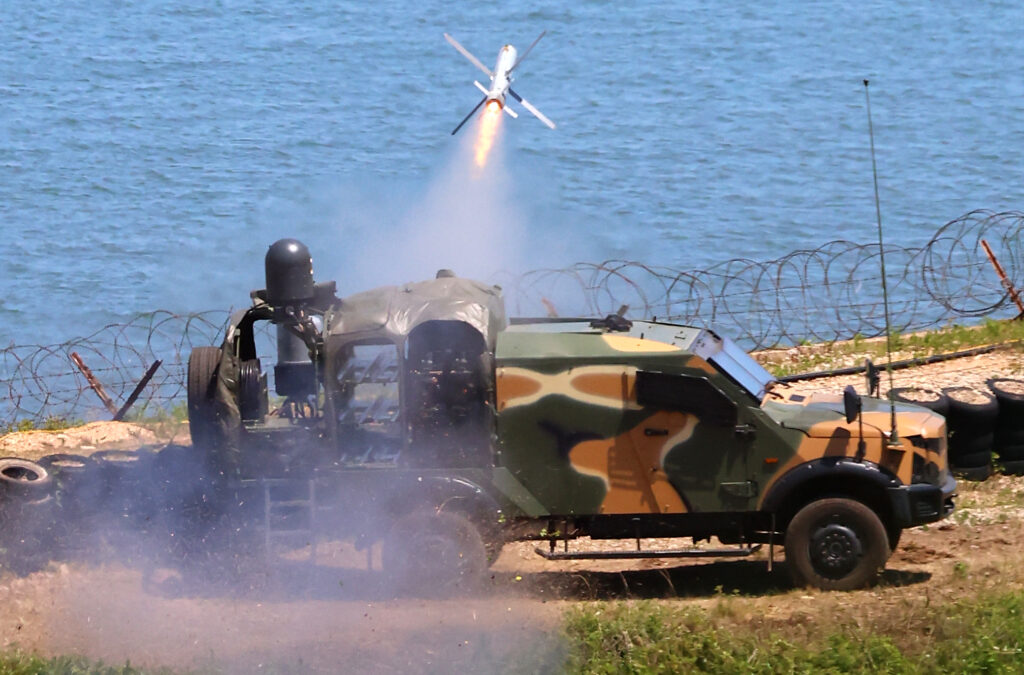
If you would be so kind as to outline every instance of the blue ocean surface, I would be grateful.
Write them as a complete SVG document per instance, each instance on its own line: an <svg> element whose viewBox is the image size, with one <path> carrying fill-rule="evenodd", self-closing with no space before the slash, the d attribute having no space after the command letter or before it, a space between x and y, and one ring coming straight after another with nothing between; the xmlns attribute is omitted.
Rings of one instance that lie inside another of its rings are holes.
<svg viewBox="0 0 1024 675"><path fill-rule="evenodd" d="M839 238L868 243L877 236L863 84L870 78L883 219L889 243L922 246L940 225L972 209L1012 210L1022 206L1021 154L1024 149L1023 5L1012 2L800 2L759 3L661 2L514 3L233 1L56 1L0 4L0 342L22 344L59 342L148 310L194 311L246 305L250 289L263 287L263 253L278 237L298 237L312 249L318 279L337 278L340 294L425 277L441 266L479 277L616 258L696 270L730 258L770 259ZM471 82L484 76L442 39L448 31L490 67L502 43L524 48L544 29L548 33L516 71L514 88L559 125L552 132L517 105L519 119L503 117L485 167L475 166L476 122L453 137L449 132L481 97Z"/></svg>

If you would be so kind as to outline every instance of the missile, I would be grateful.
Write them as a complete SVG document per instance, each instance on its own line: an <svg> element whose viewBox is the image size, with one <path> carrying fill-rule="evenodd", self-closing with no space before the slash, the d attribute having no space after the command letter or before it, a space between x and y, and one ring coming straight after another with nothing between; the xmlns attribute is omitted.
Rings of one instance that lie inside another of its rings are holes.
<svg viewBox="0 0 1024 675"><path fill-rule="evenodd" d="M474 116L481 107L485 105L503 110L511 117L518 118L518 113L506 104L506 96L510 96L551 129L555 129L556 125L528 101L520 96L511 87L513 71L525 58L547 31L543 31L520 56L514 46L507 44L501 47L493 71L489 69L478 59L449 34L444 33L445 39L468 60L489 77L491 85L485 86L478 81L474 81L474 85L484 94L480 101L452 131L452 135L456 134L469 119Z"/></svg>

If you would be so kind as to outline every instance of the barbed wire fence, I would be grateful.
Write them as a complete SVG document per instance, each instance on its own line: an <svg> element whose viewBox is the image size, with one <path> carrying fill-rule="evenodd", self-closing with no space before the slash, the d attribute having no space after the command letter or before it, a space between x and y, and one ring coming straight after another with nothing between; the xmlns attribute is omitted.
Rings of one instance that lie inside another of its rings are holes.
<svg viewBox="0 0 1024 675"><path fill-rule="evenodd" d="M751 350L810 342L826 342L885 334L885 320L879 270L879 245L837 240L767 262L736 257L703 270L683 270L622 260L500 275L510 315L542 316L554 309L561 316L605 316L626 305L629 318L652 318L716 329ZM79 354L114 400L123 401L155 359L164 362L133 408L136 416L164 412L184 404L187 361L192 347L221 343L229 316L228 310L182 315L161 311L141 314L124 323L108 325L87 336L56 345L14 345L0 350L0 428L26 421L39 425L49 418L92 419L104 412L85 378L71 360L72 351ZM987 240L1015 288L1024 283L1024 251L1021 244L1024 213L977 210L946 223L923 247L885 246L892 327L899 332L932 328L956 321L1012 317L1019 313L982 249L981 240Z"/></svg>

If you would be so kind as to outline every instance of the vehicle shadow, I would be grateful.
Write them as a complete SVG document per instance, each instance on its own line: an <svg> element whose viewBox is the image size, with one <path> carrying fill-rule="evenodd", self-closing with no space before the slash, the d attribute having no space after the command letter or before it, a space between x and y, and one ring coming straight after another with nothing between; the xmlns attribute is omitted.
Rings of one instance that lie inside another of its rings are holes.
<svg viewBox="0 0 1024 675"><path fill-rule="evenodd" d="M513 572L489 572L481 583L470 588L455 584L443 587L417 588L399 587L378 570L329 567L300 563L282 563L247 574L173 573L161 579L146 571L143 587L147 592L166 597L246 597L266 602L289 602L302 599L353 601L382 601L400 598L443 599L514 595L518 597L545 600L593 601L631 599L700 598L725 594L744 597L766 596L792 591L794 587L783 562L776 564L772 572L767 572L765 561L721 561L705 564L676 566L645 570L601 571L550 571L521 574ZM911 570L886 569L879 580L880 587L900 587L921 584L931 579L931 573Z"/></svg>
<svg viewBox="0 0 1024 675"><path fill-rule="evenodd" d="M544 572L523 576L525 592L550 599L569 600L594 600L710 597L725 594L744 596L761 596L787 592L795 589L784 562L777 563L770 573L764 561L719 561L700 565L680 565L656 569L609 572L600 571ZM894 587L914 585L928 581L932 577L928 572L886 569L879 580L879 586Z"/></svg>

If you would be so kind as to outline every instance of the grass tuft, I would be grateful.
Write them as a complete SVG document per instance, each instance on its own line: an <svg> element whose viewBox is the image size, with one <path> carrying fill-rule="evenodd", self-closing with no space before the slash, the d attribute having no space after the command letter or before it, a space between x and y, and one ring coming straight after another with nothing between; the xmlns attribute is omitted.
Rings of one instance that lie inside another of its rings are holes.
<svg viewBox="0 0 1024 675"><path fill-rule="evenodd" d="M737 620L693 607L654 601L595 604L568 609L564 624L571 648L566 671L576 673L665 673L688 672L719 673L929 673L962 672L1016 673L1024 661L1024 592L980 596L927 608L927 620L921 620L917 607L906 607L908 621L896 616L842 623L838 621L813 627L800 622L778 622L770 629L756 619Z"/></svg>
<svg viewBox="0 0 1024 675"><path fill-rule="evenodd" d="M100 661L93 661L79 656L63 656L51 658L44 658L36 654L29 653L16 649L12 649L0 653L0 675L167 675L173 675L177 672L166 668L144 669L133 666L128 662L121 666L109 666Z"/></svg>

